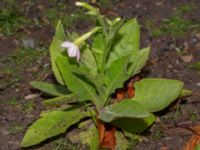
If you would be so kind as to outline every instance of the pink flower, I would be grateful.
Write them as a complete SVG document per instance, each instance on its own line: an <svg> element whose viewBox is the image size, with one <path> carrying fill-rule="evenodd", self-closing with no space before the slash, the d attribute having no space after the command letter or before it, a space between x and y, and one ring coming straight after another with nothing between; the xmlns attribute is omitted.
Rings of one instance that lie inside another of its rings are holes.
<svg viewBox="0 0 200 150"><path fill-rule="evenodd" d="M68 54L68 56L71 57L76 57L78 63L80 60L80 51L77 45L72 42L66 41L62 43L61 45L62 46L60 47L67 48L68 52L67 50Z"/></svg>

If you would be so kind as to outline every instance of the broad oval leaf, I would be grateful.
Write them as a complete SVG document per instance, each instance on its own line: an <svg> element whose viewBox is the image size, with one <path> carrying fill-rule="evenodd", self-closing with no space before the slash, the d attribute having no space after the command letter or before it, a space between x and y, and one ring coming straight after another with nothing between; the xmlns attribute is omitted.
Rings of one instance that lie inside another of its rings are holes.
<svg viewBox="0 0 200 150"><path fill-rule="evenodd" d="M112 124L125 130L132 133L142 133L144 131L153 124L155 120L155 117L152 113L149 117L143 118L124 118L113 121Z"/></svg>
<svg viewBox="0 0 200 150"><path fill-rule="evenodd" d="M146 78L134 84L135 90L135 95L133 99L131 100L139 102L141 104L151 112L156 112L161 110L165 108L172 102L178 98L183 88L183 82L176 80L162 79Z"/></svg>
<svg viewBox="0 0 200 150"><path fill-rule="evenodd" d="M104 108L99 114L99 119L103 120L105 122L110 122L118 119L125 118L142 118L149 117L150 115L150 114L141 104L136 101L128 100L124 100L120 102L109 106Z"/></svg>
<svg viewBox="0 0 200 150"><path fill-rule="evenodd" d="M114 40L114 45L112 45L112 48L107 62L107 66L109 67L111 63L120 57L124 56L125 55L130 52L139 50L139 44L140 38L139 27L138 23L136 19L131 19L122 26L118 33L117 39L116 37Z"/></svg>
<svg viewBox="0 0 200 150"><path fill-rule="evenodd" d="M71 93L66 87L50 83L41 82L37 81L34 81L30 82L30 85L37 89L38 89L43 92L54 96L60 96L65 95Z"/></svg>
<svg viewBox="0 0 200 150"><path fill-rule="evenodd" d="M98 105L98 102L96 93L95 89L91 84L84 80L83 80L77 76L72 72L72 68L69 63L66 57L62 56L59 56L56 61L58 66L59 70L61 73L66 85L70 90L78 95L80 101L91 100L94 104Z"/></svg>
<svg viewBox="0 0 200 150"><path fill-rule="evenodd" d="M37 120L34 124L30 126L25 135L21 144L21 147L29 147L36 144L40 143L45 140L52 137L64 132L72 125L80 121L82 118L87 117L88 113L82 113L79 111L75 110L69 111L65 111L57 110L45 114L44 117L41 118Z"/></svg>

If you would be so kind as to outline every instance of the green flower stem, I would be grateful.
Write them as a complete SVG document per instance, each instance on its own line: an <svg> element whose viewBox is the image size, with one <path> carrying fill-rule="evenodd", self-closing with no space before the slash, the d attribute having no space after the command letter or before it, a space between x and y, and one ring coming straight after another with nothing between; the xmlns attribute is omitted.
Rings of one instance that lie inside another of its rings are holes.
<svg viewBox="0 0 200 150"><path fill-rule="evenodd" d="M192 91L190 90L183 89L180 94L179 97L180 98L182 98L187 97L192 95Z"/></svg>
<svg viewBox="0 0 200 150"><path fill-rule="evenodd" d="M89 10L90 11L99 12L99 9L94 7L93 6L88 4L84 2L76 2L75 4L76 6L80 6L85 8Z"/></svg>
<svg viewBox="0 0 200 150"><path fill-rule="evenodd" d="M90 32L88 32L75 40L74 43L75 44L78 46L80 46L80 44L86 40L90 37L91 37L91 35L95 33L101 29L101 27L97 27L93 28Z"/></svg>

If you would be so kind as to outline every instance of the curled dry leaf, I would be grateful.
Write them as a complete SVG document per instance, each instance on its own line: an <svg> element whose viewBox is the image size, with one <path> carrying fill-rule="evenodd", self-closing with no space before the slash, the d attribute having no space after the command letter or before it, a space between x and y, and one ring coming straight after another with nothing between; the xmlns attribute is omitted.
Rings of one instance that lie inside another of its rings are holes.
<svg viewBox="0 0 200 150"><path fill-rule="evenodd" d="M198 125L193 128L192 127L193 133L193 134L191 138L189 140L185 145L183 149L184 150L194 150L199 143L200 145L200 124Z"/></svg>
<svg viewBox="0 0 200 150"><path fill-rule="evenodd" d="M104 148L110 150L114 150L116 145L116 139L115 135L116 127L113 126L109 124L103 122L97 118L97 126L99 134L99 143L101 148ZM132 78L127 82L127 83L124 88L120 89L117 90L115 94L116 100L113 102L117 102L121 101L126 98L130 98L134 96L135 90L133 85L135 82L140 80L140 77L136 76Z"/></svg>
<svg viewBox="0 0 200 150"><path fill-rule="evenodd" d="M126 88L127 86L127 90L128 98L130 98L134 97L135 91L134 86L133 86L135 82L139 81L140 80L142 79L138 76L135 76L131 78L127 84Z"/></svg>
<svg viewBox="0 0 200 150"><path fill-rule="evenodd" d="M114 150L116 145L116 141L115 134L116 128L113 126L105 123L100 120L97 120L97 124L99 135L99 143L101 148L105 148L109 150Z"/></svg>

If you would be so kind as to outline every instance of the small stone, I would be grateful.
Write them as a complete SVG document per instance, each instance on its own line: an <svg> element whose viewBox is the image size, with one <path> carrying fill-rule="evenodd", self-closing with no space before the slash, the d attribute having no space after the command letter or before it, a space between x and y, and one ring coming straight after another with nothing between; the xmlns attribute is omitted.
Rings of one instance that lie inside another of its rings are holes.
<svg viewBox="0 0 200 150"><path fill-rule="evenodd" d="M37 94L30 94L24 97L26 98L24 99L28 100L33 99L39 97L39 95Z"/></svg>
<svg viewBox="0 0 200 150"><path fill-rule="evenodd" d="M195 35L199 40L200 38L200 33L198 33Z"/></svg>
<svg viewBox="0 0 200 150"><path fill-rule="evenodd" d="M193 57L192 55L186 55L182 56L182 58L183 62L188 63L192 61Z"/></svg>
<svg viewBox="0 0 200 150"><path fill-rule="evenodd" d="M136 4L136 8L140 8L140 4Z"/></svg>
<svg viewBox="0 0 200 150"><path fill-rule="evenodd" d="M26 38L28 39L23 39L22 41L23 47L28 48L34 48L35 47L35 43L33 38Z"/></svg>
<svg viewBox="0 0 200 150"><path fill-rule="evenodd" d="M32 73L38 72L39 68L36 66L31 68L26 69L27 72L34 72Z"/></svg>
<svg viewBox="0 0 200 150"><path fill-rule="evenodd" d="M47 68L50 66L50 63L46 63L48 64L44 64L44 66L42 67Z"/></svg>
<svg viewBox="0 0 200 150"><path fill-rule="evenodd" d="M199 82L195 84L197 85L196 86L200 87L200 82Z"/></svg>
<svg viewBox="0 0 200 150"><path fill-rule="evenodd" d="M176 48L176 45L172 43L172 44L169 45L169 49L171 49L171 50Z"/></svg>
<svg viewBox="0 0 200 150"><path fill-rule="evenodd" d="M160 121L162 120L158 117L157 116L155 122L158 123L162 122Z"/></svg>
<svg viewBox="0 0 200 150"><path fill-rule="evenodd" d="M160 2L156 2L155 5L158 6L162 5L164 3Z"/></svg>
<svg viewBox="0 0 200 150"><path fill-rule="evenodd" d="M170 64L169 63L168 68L172 69L170 68L172 68L174 67Z"/></svg>
<svg viewBox="0 0 200 150"><path fill-rule="evenodd" d="M194 37L191 41L192 44L197 43L199 41L195 38Z"/></svg>

